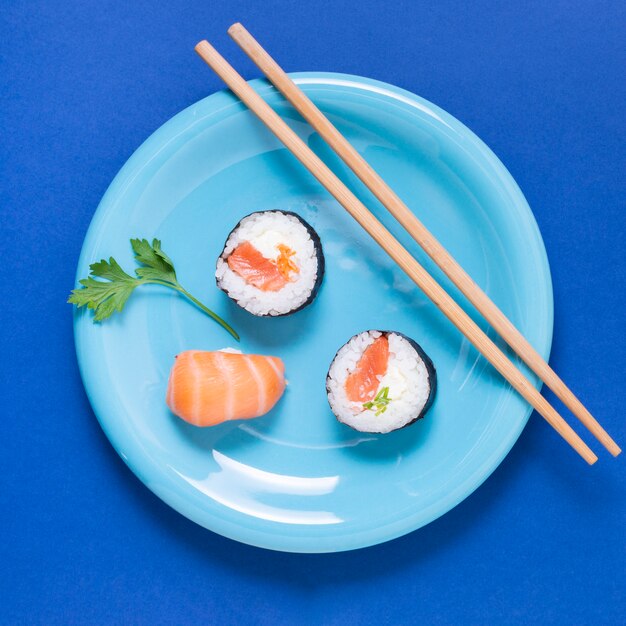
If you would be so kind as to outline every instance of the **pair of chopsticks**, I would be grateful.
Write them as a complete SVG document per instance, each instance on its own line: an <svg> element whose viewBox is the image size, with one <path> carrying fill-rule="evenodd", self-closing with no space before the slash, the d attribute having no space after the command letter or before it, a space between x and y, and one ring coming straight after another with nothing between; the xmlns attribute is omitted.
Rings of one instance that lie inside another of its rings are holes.
<svg viewBox="0 0 626 626"><path fill-rule="evenodd" d="M512 386L589 464L596 463L597 457L593 452L523 374L422 266L321 160L207 41L202 41L194 47L200 57L218 74L227 85L391 257L473 345ZM506 342L604 446L615 457L621 452L620 448L541 356L402 201L306 95L299 88L241 24L234 24L227 32L280 92L315 129L407 231Z"/></svg>

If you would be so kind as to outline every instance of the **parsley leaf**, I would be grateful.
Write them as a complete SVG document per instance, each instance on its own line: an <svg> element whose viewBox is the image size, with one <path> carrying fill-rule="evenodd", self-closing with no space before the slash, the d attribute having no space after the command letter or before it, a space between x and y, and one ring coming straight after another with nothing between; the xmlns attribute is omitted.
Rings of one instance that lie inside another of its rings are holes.
<svg viewBox="0 0 626 626"><path fill-rule="evenodd" d="M239 340L239 336L227 322L205 306L181 286L177 279L173 263L161 248L161 242L154 238L151 244L147 239L131 239L131 244L136 260L141 266L135 269L136 278L125 272L112 256L108 261L104 259L90 265L90 275L78 282L83 286L73 290L67 301L79 308L84 307L94 310L94 321L99 322L108 318L116 311L122 311L129 297L138 286L149 284L156 284L174 289L185 296L230 333L235 339ZM97 277L106 280L96 280Z"/></svg>
<svg viewBox="0 0 626 626"><path fill-rule="evenodd" d="M131 239L131 245L137 261L145 266L136 269L135 271L139 278L164 280L168 282L177 283L175 271L172 262L169 258L161 249L161 242L155 238L151 244L145 239Z"/></svg>

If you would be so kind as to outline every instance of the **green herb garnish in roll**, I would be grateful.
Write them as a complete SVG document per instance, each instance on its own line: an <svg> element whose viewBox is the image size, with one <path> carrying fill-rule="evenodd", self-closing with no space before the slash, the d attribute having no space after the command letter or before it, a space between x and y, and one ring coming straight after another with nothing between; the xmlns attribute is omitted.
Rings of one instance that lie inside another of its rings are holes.
<svg viewBox="0 0 626 626"><path fill-rule="evenodd" d="M371 401L367 402L363 404L363 408L369 410L376 410L375 416L378 416L385 412L389 403L393 400L388 397L389 387L383 387L377 394L375 398Z"/></svg>
<svg viewBox="0 0 626 626"><path fill-rule="evenodd" d="M173 289L186 297L239 341L239 335L226 321L209 309L186 290L178 281L172 260L161 250L161 242L154 238L151 245L147 239L131 239L130 241L136 260L140 265L135 271L136 276L128 275L112 257L90 265L90 276L79 281L82 287L72 290L68 302L80 308L84 306L95 311L94 322L99 322L108 318L116 311L121 312L136 287L150 284L159 285ZM97 277L106 280L96 280Z"/></svg>

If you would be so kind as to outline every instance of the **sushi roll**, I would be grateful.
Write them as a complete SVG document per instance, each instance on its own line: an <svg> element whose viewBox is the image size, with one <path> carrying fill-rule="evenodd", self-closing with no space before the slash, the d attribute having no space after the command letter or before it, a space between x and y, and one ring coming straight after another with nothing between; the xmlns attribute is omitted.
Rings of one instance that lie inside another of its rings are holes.
<svg viewBox="0 0 626 626"><path fill-rule="evenodd" d="M326 383L328 399L331 409L339 421L360 432L385 433L405 427L423 417L430 407L436 394L436 372L431 360L416 342L400 333L389 331L369 330L356 335L340 348L330 366Z"/></svg>
<svg viewBox="0 0 626 626"><path fill-rule="evenodd" d="M217 261L216 274L217 285L242 308L256 316L279 316L291 314L305 307L313 301L321 284L324 272L324 259L320 239L311 226L293 212L273 210L253 213L242 219L229 234L222 252Z"/></svg>

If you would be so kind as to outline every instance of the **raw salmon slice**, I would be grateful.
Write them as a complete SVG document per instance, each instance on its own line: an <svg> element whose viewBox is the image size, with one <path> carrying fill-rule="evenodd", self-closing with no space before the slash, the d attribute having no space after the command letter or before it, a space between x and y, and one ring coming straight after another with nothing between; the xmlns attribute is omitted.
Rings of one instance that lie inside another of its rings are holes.
<svg viewBox="0 0 626 626"><path fill-rule="evenodd" d="M219 352L191 351L182 352L177 356L169 378L166 401L172 412L186 421L197 426L212 426L228 420L254 418L267 413L281 397L285 388L284 363L277 357Z"/></svg>
<svg viewBox="0 0 626 626"><path fill-rule="evenodd" d="M264 257L251 243L246 241L238 246L231 254L227 260L230 269L240 275L247 283L256 287L264 291L277 291L283 288L287 282L287 280L276 263Z"/></svg>
<svg viewBox="0 0 626 626"><path fill-rule="evenodd" d="M355 369L347 378L345 384L346 395L351 402L366 403L375 397L381 379L387 371L389 356L389 344L387 336L381 335L364 351Z"/></svg>

